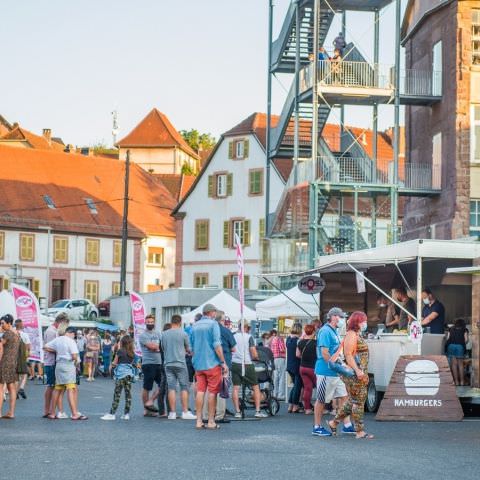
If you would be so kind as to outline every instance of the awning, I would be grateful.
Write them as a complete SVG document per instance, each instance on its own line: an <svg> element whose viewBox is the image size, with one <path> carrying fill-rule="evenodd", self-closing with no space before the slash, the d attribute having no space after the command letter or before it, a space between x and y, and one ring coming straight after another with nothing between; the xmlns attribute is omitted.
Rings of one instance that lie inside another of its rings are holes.
<svg viewBox="0 0 480 480"><path fill-rule="evenodd" d="M465 267L447 268L446 273L451 274L449 273L456 274L463 274L480 275L480 266L474 266L470 267Z"/></svg>
<svg viewBox="0 0 480 480"><path fill-rule="evenodd" d="M113 332L118 330L119 328L118 326L104 323L96 322L96 325L95 325L97 329L105 331L109 331Z"/></svg>

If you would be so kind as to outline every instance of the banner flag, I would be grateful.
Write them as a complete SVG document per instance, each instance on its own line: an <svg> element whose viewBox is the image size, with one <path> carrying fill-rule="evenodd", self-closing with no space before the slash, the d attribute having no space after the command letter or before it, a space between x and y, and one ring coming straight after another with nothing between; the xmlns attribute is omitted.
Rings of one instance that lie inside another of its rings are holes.
<svg viewBox="0 0 480 480"><path fill-rule="evenodd" d="M146 330L145 323L145 305L142 297L138 293L131 291L129 294L130 298L132 321L134 329L135 354L140 357L142 356L142 353L139 341L139 336Z"/></svg>
<svg viewBox="0 0 480 480"><path fill-rule="evenodd" d="M16 318L23 320L24 331L29 337L31 345L29 358L36 361L43 362L43 343L40 316L40 311L38 301L35 295L27 288L17 284L13 283L11 285L11 291L14 299L16 311Z"/></svg>

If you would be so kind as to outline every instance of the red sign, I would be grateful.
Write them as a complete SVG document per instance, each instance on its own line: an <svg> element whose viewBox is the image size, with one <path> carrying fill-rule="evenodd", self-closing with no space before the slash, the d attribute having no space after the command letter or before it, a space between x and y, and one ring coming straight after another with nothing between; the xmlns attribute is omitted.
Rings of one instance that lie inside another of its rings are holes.
<svg viewBox="0 0 480 480"><path fill-rule="evenodd" d="M139 341L139 337L145 330L145 305L142 297L138 293L131 291L129 295L130 299L132 319L134 330L135 352L138 356L142 357L142 353Z"/></svg>

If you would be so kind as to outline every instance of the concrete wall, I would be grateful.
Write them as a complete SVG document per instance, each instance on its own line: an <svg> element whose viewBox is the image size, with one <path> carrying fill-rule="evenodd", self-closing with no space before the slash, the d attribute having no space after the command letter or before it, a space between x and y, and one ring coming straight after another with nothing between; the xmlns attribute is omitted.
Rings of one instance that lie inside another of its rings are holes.
<svg viewBox="0 0 480 480"><path fill-rule="evenodd" d="M172 174L180 174L183 163L188 163L196 170L198 161L181 150L175 147L157 148L137 148L131 147L129 148L120 148L119 158L125 159L127 150L130 150L130 157L131 161L136 163L145 170L153 173Z"/></svg>

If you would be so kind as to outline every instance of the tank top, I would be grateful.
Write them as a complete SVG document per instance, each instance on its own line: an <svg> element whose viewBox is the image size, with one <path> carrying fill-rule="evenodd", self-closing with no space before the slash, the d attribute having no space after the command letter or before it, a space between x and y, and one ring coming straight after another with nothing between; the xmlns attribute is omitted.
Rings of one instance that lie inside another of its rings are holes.
<svg viewBox="0 0 480 480"><path fill-rule="evenodd" d="M368 369L369 351L368 346L365 340L359 335L357 337L357 349L356 354L359 360L359 365L361 369L364 373L368 373Z"/></svg>

